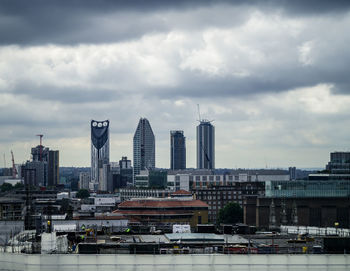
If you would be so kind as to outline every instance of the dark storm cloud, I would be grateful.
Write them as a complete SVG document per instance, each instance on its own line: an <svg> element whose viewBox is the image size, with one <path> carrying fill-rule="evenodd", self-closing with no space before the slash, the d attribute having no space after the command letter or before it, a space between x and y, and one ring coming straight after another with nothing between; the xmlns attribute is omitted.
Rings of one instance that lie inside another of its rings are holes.
<svg viewBox="0 0 350 271"><path fill-rule="evenodd" d="M5 0L0 2L0 44L12 44L31 45L52 43L59 44L98 43L114 42L137 38L148 32L166 31L175 27L177 23L181 26L181 21L172 24L168 24L155 15L172 10L178 11L222 4L241 7L244 14L244 7L253 7L259 9L274 9L281 10L292 15L315 14L347 11L350 5L350 1L279 1L275 0L257 1L216 1L212 0L200 1L191 0L167 1L114 1L110 0L98 1L89 0L57 1L36 0L28 1ZM220 16L215 16L209 19L213 23L220 20ZM200 24L204 25L208 22L199 20ZM238 18L231 18L232 23Z"/></svg>

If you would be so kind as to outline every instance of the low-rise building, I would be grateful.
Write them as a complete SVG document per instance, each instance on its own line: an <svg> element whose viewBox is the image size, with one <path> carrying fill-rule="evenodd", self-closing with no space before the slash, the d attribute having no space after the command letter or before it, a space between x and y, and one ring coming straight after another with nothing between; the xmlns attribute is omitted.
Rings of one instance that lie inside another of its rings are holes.
<svg viewBox="0 0 350 271"><path fill-rule="evenodd" d="M266 182L265 191L265 196L254 196L246 197L244 203L244 222L250 225L254 225L260 227L273 227L281 225L291 225L310 226L327 227L334 226L334 223L339 223L339 226L346 228L350 226L350 182L343 180L309 180L305 181L290 181L286 182L276 181L272 181Z"/></svg>
<svg viewBox="0 0 350 271"><path fill-rule="evenodd" d="M155 225L163 223L176 224L190 224L193 229L199 224L203 224L208 223L208 205L204 202L199 200L195 200L163 199L154 199L135 199L123 202L118 205L118 209L112 213L122 215L133 221L136 221L142 224L147 224L151 223Z"/></svg>
<svg viewBox="0 0 350 271"><path fill-rule="evenodd" d="M1 199L0 197L0 220L10 220L14 221L23 219L24 200L13 198L2 197Z"/></svg>
<svg viewBox="0 0 350 271"><path fill-rule="evenodd" d="M157 198L165 198L169 197L172 192L173 191L162 189L151 189L143 188L145 189L139 188L121 188L119 190L121 201L122 202L126 200L129 200L133 198L150 198L148 197Z"/></svg>
<svg viewBox="0 0 350 271"><path fill-rule="evenodd" d="M210 223L216 223L216 222L220 209L230 202L235 202L243 206L243 200L245 196L249 195L263 195L265 192L265 186L264 182L234 182L230 185L220 186L211 186L199 188L194 188L192 191L197 199L201 200L207 203L209 207L208 218Z"/></svg>

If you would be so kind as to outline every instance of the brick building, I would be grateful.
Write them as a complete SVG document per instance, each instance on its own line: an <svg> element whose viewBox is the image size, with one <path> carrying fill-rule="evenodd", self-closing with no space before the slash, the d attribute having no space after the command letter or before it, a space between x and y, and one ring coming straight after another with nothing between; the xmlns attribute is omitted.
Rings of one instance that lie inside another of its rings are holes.
<svg viewBox="0 0 350 271"><path fill-rule="evenodd" d="M153 199L136 199L122 202L118 205L118 209L112 213L122 215L132 221L137 221L142 224L172 223L172 224L183 223L190 224L193 229L199 224L203 224L208 223L208 206L205 202L198 200L171 199L167 198L159 199L151 198Z"/></svg>
<svg viewBox="0 0 350 271"><path fill-rule="evenodd" d="M331 197L321 197L315 198L311 197L307 198L270 198L253 196L244 198L244 223L262 228L269 228L271 225L271 214L274 213L274 217L275 225L271 226L290 225L326 227L334 227L336 221L339 223L339 227L346 228L350 227L350 197ZM296 215L292 215L294 211Z"/></svg>
<svg viewBox="0 0 350 271"><path fill-rule="evenodd" d="M230 202L235 202L243 206L243 200L245 196L258 195L263 195L265 190L265 186L264 182L234 182L229 185L201 187L194 188L192 191L194 194L196 199L206 202L209 206L208 217L209 222L215 223L220 209Z"/></svg>

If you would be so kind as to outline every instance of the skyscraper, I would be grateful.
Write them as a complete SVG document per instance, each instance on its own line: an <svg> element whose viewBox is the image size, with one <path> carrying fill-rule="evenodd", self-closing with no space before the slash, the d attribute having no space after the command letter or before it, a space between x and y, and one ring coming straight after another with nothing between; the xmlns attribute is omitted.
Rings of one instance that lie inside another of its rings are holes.
<svg viewBox="0 0 350 271"><path fill-rule="evenodd" d="M142 170L155 168L155 138L151 127L149 121L145 118L140 118L137 128L134 135L133 141L134 171L134 175L138 175L140 172Z"/></svg>
<svg viewBox="0 0 350 271"><path fill-rule="evenodd" d="M186 169L186 148L185 139L183 131L177 130L173 131L170 131L170 169L175 170L182 169Z"/></svg>
<svg viewBox="0 0 350 271"><path fill-rule="evenodd" d="M109 163L109 121L107 120L103 121L99 121L91 120L91 181L95 184L94 189L97 189L97 186L101 181L103 170L103 165Z"/></svg>
<svg viewBox="0 0 350 271"><path fill-rule="evenodd" d="M210 121L206 120L200 120L200 124L197 127L197 169L215 169L215 130L213 126Z"/></svg>
<svg viewBox="0 0 350 271"><path fill-rule="evenodd" d="M48 186L56 186L58 183L59 185L59 151L57 150L49 150L48 170Z"/></svg>

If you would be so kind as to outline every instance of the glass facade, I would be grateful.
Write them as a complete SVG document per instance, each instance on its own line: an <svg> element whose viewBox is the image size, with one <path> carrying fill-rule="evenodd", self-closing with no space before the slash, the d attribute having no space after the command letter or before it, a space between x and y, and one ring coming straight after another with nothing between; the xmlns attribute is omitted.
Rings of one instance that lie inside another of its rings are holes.
<svg viewBox="0 0 350 271"><path fill-rule="evenodd" d="M307 181L266 181L265 186L265 193L266 197L304 198L308 198L312 197L316 198L323 197L350 197L350 181L344 180L330 180L326 181L318 180L311 180Z"/></svg>
<svg viewBox="0 0 350 271"><path fill-rule="evenodd" d="M151 127L149 121L145 118L141 118L139 121L138 126L135 132L133 140L134 170L134 175L139 175L141 170L156 168L155 167L155 138Z"/></svg>
<svg viewBox="0 0 350 271"><path fill-rule="evenodd" d="M197 127L197 169L215 169L215 130L213 126L210 121L201 120L199 125Z"/></svg>

